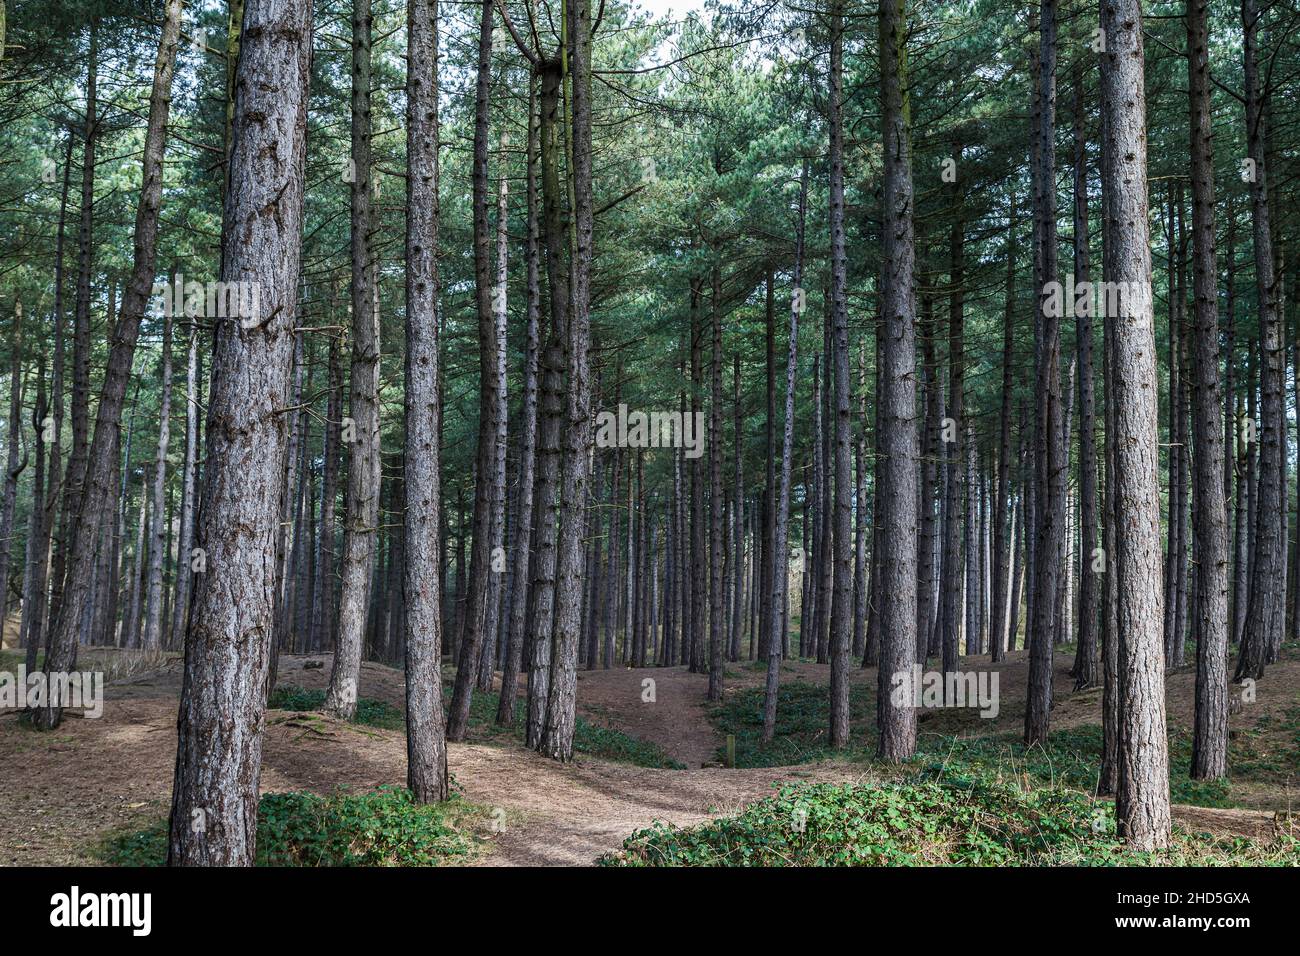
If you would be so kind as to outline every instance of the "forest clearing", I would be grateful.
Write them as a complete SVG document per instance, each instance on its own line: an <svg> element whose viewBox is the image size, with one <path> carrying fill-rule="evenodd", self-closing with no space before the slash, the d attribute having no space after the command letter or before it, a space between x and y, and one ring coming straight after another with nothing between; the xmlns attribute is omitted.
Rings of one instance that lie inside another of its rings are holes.
<svg viewBox="0 0 1300 956"><path fill-rule="evenodd" d="M523 868L807 868L992 873L991 894L1073 894L1087 927L1251 928L1286 914L1278 888L1300 858L1300 149L1300 9L1282 0L0 0L0 866L18 912L59 929L180 933L194 893L274 895L288 909L361 890L359 870L409 871L391 886L417 907L430 891L409 870ZM909 919L951 884L875 874L881 900ZM330 873L267 885L265 871L290 867Z"/></svg>

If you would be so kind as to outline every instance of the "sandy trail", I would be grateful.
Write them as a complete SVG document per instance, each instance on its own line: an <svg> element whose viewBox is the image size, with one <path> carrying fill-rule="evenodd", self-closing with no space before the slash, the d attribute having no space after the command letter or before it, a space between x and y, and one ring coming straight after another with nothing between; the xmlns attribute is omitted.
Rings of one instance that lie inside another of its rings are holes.
<svg viewBox="0 0 1300 956"><path fill-rule="evenodd" d="M767 795L779 781L855 781L871 772L861 765L831 762L762 769L726 769L715 765L720 742L706 719L705 676L680 669L619 669L581 672L578 707L586 717L656 743L689 770L650 769L585 757L563 766L512 742L451 744L449 764L458 787L470 801L503 810L504 827L477 863L484 865L586 865L619 845L631 832L659 820L687 826ZM57 732L45 735L19 727L15 712L0 712L0 864L94 864L94 851L108 831L142 826L168 812L172 778L181 665L174 659L155 671L111 683L102 719L69 718ZM345 724L315 714L309 719L276 710L267 714L262 790L304 789L327 794L339 786L363 789L405 781L405 746L402 732ZM1272 829L1273 813L1175 808L1175 816L1199 827L1252 836ZM1096 693L1069 694L1065 659L1057 661L1058 704L1052 719L1057 728L1096 719ZM362 694L400 705L404 694L401 672L368 662L362 668ZM1023 706L1023 651L1002 664L1003 723L1018 723ZM328 677L328 666L305 670L306 657L282 658L281 684L320 687ZM1177 723L1189 710L1191 673L1170 675L1170 719ZM826 667L789 662L782 680L826 681ZM728 671L728 690L761 683L761 671L734 664ZM1294 687L1300 660L1276 665L1275 686ZM875 671L855 669L852 681L875 681ZM655 681L653 704L643 698L647 678ZM922 732L939 730L927 721Z"/></svg>

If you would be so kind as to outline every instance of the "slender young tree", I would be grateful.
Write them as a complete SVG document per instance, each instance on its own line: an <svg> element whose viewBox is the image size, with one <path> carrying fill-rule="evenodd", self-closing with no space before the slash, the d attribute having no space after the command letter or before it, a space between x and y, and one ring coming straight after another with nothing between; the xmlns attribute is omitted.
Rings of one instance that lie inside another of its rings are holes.
<svg viewBox="0 0 1300 956"><path fill-rule="evenodd" d="M352 76L350 122L350 175L351 343L349 414L355 431L349 446L337 643L325 703L326 709L341 719L349 720L355 715L361 659L370 604L375 546L379 516L380 460L379 410L378 404L379 340L378 317L374 285L376 278L371 238L373 179L371 156L372 13L371 0L352 0Z"/></svg>
<svg viewBox="0 0 1300 956"><path fill-rule="evenodd" d="M772 740L775 731L779 686L780 664L783 653L785 604L789 585L788 546L788 525L793 446L795 392L797 371L799 317L804 308L803 263L808 174L808 163L805 158L800 181L795 236L795 256L792 281L789 332L787 352L782 448L775 486L773 522L773 593L769 608L770 619L768 625L769 642L765 684L763 738L765 742Z"/></svg>
<svg viewBox="0 0 1300 956"><path fill-rule="evenodd" d="M851 454L852 435L847 304L847 263L844 232L843 97L843 12L841 0L835 0L831 6L830 137L831 310L833 322L834 406L835 423L834 440L833 594L830 628L830 687L831 705L829 742L832 747L844 747L849 741L849 660L853 607L852 473Z"/></svg>

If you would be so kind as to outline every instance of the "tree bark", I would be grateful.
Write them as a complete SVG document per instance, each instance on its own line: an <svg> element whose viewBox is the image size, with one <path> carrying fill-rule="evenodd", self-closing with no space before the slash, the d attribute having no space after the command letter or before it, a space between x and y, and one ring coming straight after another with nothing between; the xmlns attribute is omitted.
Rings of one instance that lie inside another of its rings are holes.
<svg viewBox="0 0 1300 956"><path fill-rule="evenodd" d="M187 639L168 853L169 865L250 865L254 863L267 667L275 601L274 544L281 497L287 426L283 411L290 395L300 255L307 100L311 46L311 5L303 0L247 0L242 50L236 72L234 134L226 199L222 281L256 281L261 305L256 327L228 321L217 323L209 413L209 457L196 544L207 553L207 571L198 575Z"/></svg>
<svg viewBox="0 0 1300 956"><path fill-rule="evenodd" d="M350 720L355 715L361 659L371 595L380 485L380 441L378 395L379 347L378 316L374 298L375 266L371 242L373 185L371 156L372 0L352 0L352 78L350 116L351 181L350 198L351 316L352 353L351 357L349 409L355 433L349 448L338 628L334 658L324 708L341 719Z"/></svg>
<svg viewBox="0 0 1300 956"><path fill-rule="evenodd" d="M1115 498L1119 700L1118 781L1116 812L1119 833L1140 851L1163 849L1170 840L1168 765L1160 626L1162 620L1159 527L1157 372L1151 298L1151 263L1147 197L1146 122L1141 0L1102 0L1101 25L1107 37L1101 73L1105 152L1103 174L1105 215L1112 221L1107 234L1114 281L1135 283L1136 295L1127 315L1106 317L1113 330Z"/></svg>
<svg viewBox="0 0 1300 956"><path fill-rule="evenodd" d="M878 757L891 763L910 759L916 747L916 714L910 697L894 700L894 675L910 674L916 646L916 505L917 483L915 411L915 319L913 203L909 99L906 75L906 10L901 0L881 0L878 12L884 168L882 191L883 275L881 285L881 310L884 327L884 360L878 393L881 406L881 451L884 457L879 493L882 503L880 592L883 598L880 614L881 649L877 691Z"/></svg>
<svg viewBox="0 0 1300 956"><path fill-rule="evenodd" d="M442 582L439 563L440 499L438 289L439 199L438 36L436 0L409 0L407 53L406 340L404 414L405 439L403 532L403 636L406 669L407 784L415 800L424 803L446 799L449 794L440 667Z"/></svg>

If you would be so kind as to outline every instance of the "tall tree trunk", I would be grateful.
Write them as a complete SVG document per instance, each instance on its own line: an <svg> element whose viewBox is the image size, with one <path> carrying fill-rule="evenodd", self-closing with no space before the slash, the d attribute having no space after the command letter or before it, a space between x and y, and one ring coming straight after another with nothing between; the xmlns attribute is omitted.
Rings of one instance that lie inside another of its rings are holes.
<svg viewBox="0 0 1300 956"><path fill-rule="evenodd" d="M507 136L503 128L500 141L496 235L496 276L490 291L493 323L493 346L492 395L496 403L494 419L495 431L492 477L491 527L488 581L483 627L482 645L476 682L479 689L490 692L495 662L505 568L505 507L508 410L507 382L507 302L508 259L507 242L508 202L508 182L506 174Z"/></svg>
<svg viewBox="0 0 1300 956"><path fill-rule="evenodd" d="M169 865L250 865L254 862L269 640L273 632L275 529L280 510L287 425L284 415L292 372L303 202L303 176L311 38L311 5L303 0L247 0L242 48L236 72L234 134L226 201L222 280L258 282L262 302L258 324L251 329L230 321L217 324L209 414L209 455L196 544L208 554L207 570L198 576L187 639L168 853Z"/></svg>
<svg viewBox="0 0 1300 956"><path fill-rule="evenodd" d="M954 674L960 666L960 637L962 626L961 606L963 569L962 565L963 461L962 437L965 433L964 416L964 301L963 290L964 228L959 214L954 216L950 232L949 295L949 389L946 419L943 423L943 442L945 450L946 478L944 525L944 545L941 576L942 626L942 670L945 675ZM960 184L954 184L952 200L959 208L963 200ZM961 144L955 144L954 153L960 158Z"/></svg>
<svg viewBox="0 0 1300 956"><path fill-rule="evenodd" d="M1057 251L1055 159L1056 0L1043 0L1040 6L1039 80L1036 107L1037 152L1034 173L1034 208L1038 231L1035 286L1038 292L1037 327L1042 335L1036 374L1036 391L1039 412L1036 437L1035 558L1031 581L1034 599L1028 639L1030 651L1029 682L1024 728L1026 744L1046 743L1052 703L1052 660L1059 615L1060 566L1057 559L1064 545L1066 454L1065 439L1067 423L1062 408L1060 365L1060 314L1049 306L1048 284L1058 282Z"/></svg>
<svg viewBox="0 0 1300 956"><path fill-rule="evenodd" d="M72 441L67 467L63 477L63 500L55 549L51 601L51 611L57 621L61 611L65 582L84 580L68 577L68 567L82 511L89 451L90 327L90 307L94 249L93 229L94 182L99 121L97 114L98 56L98 17L91 17L89 31L86 100L83 122L83 146L78 248L78 266L73 331L73 380L71 397Z"/></svg>
<svg viewBox="0 0 1300 956"><path fill-rule="evenodd" d="M773 534L773 595L769 607L770 619L768 623L769 644L766 670L762 738L765 743L774 737L778 697L786 596L789 584L788 547L788 526L793 446L794 410L797 369L799 316L804 306L804 295L802 287L808 163L805 158L801 175L795 235L795 255L791 291L791 305L787 353L782 448L774 495Z"/></svg>
<svg viewBox="0 0 1300 956"><path fill-rule="evenodd" d="M1104 144L1102 179L1107 195L1102 205L1109 221L1107 254L1114 273L1107 280L1129 283L1136 292L1125 315L1106 317L1112 329L1113 383L1114 432L1115 500L1119 699L1118 782L1116 812L1119 833L1140 851L1165 848L1170 838L1168 765L1160 623L1162 618L1160 573L1157 399L1152 385L1157 379L1151 292L1151 269L1147 195L1146 122L1141 0L1103 0L1100 22L1106 37L1101 74Z"/></svg>
<svg viewBox="0 0 1300 956"><path fill-rule="evenodd" d="M536 100L537 77L530 74L527 154L526 219L526 327L519 449L518 492L513 523L515 534L512 554L514 581L508 612L507 650L496 719L500 725L513 725L516 699L516 686L522 661L525 623L531 579L532 539L537 438L540 304L538 194L537 179L539 119Z"/></svg>
<svg viewBox="0 0 1300 956"><path fill-rule="evenodd" d="M710 393L709 451L710 537L709 673L707 688L707 700L721 701L723 685L725 625L723 620L726 597L724 568L725 556L725 502L722 480L722 339L721 269L716 263L712 269Z"/></svg>
<svg viewBox="0 0 1300 956"><path fill-rule="evenodd" d="M132 273L122 301L109 352L79 508L71 533L65 577L71 582L92 580L102 512L113 490L112 471L118 447L121 412L140 325L152 293L156 256L156 243L162 194L163 154L171 98L170 89L180 29L181 0L168 0L154 71L143 154L141 195L136 213ZM48 673L74 670L78 638L93 597L88 588L66 589L50 634L45 666ZM53 730L62 720L61 708L51 702L35 715L37 726Z"/></svg>
<svg viewBox="0 0 1300 956"><path fill-rule="evenodd" d="M152 497L151 540L149 551L147 607L142 645L148 650L161 647L163 611L163 565L169 537L165 511L166 461L169 446L172 366L171 355L173 321L170 314L164 314L164 322L160 379L159 432L151 493Z"/></svg>
<svg viewBox="0 0 1300 956"><path fill-rule="evenodd" d="M1008 633L1010 614L1007 603L1012 596L1010 568L1014 557L1015 537L1008 525L1009 497L1011 493L1012 413L1016 302L1015 295L1015 238L1016 216L1014 191L1010 198L1005 253L1007 261L1004 297L1004 327L1002 357L1002 386L1000 416L1000 430L994 511L993 540L994 565L993 582L993 609L991 627L991 656L994 663L1002 660L1007 649L1014 646L1015 631Z"/></svg>
<svg viewBox="0 0 1300 956"><path fill-rule="evenodd" d="M584 539L591 425L589 365L592 244L595 214L592 187L591 20L590 0L569 0L567 6L572 80L569 115L571 119L572 253L571 297L573 308L568 328L567 399L561 490L562 525L557 565L556 605L552 680L548 694L546 723L539 751L565 763L571 759L576 711L576 665L582 590L582 543Z"/></svg>
<svg viewBox="0 0 1300 956"><path fill-rule="evenodd" d="M1284 355L1282 324L1277 307L1277 288L1268 196L1265 119L1258 61L1258 27L1263 15L1257 0L1243 0L1244 60L1248 152L1254 164L1254 178L1250 185L1257 294L1259 304L1261 420L1257 499L1248 613L1233 680L1262 678L1270 647L1284 626L1285 596L1285 497L1281 481L1285 448Z"/></svg>
<svg viewBox="0 0 1300 956"><path fill-rule="evenodd" d="M833 592L830 628L830 685L831 707L829 741L831 748L847 746L849 738L849 660L853 607L852 473L851 452L852 435L847 306L847 267L844 232L844 182L842 100L843 70L843 12L841 0L835 0L831 9L830 150L831 310L832 314L835 393Z"/></svg>
<svg viewBox="0 0 1300 956"><path fill-rule="evenodd" d="M906 74L906 11L902 0L882 0L878 11L884 170L882 193L883 272L881 286L881 310L884 327L884 358L878 391L881 408L881 451L884 456L879 493L882 504L880 592L883 598L880 614L881 644L877 694L878 756L891 763L910 759L916 747L916 714L910 696L895 694L894 675L910 675L916 645L916 507L917 483L915 409L915 318L913 202L909 107Z"/></svg>
<svg viewBox="0 0 1300 956"><path fill-rule="evenodd" d="M439 564L440 511L439 424L438 228L439 224L437 0L412 0L408 3L407 92L406 298L407 302L404 413L405 429L403 535L403 641L405 650L408 787L416 800L424 803L446 799L449 792L440 670L441 648L441 576Z"/></svg>
<svg viewBox="0 0 1300 956"><path fill-rule="evenodd" d="M1078 626L1076 657L1072 671L1075 691L1097 684L1097 618L1100 601L1099 578L1094 566L1094 553L1097 546L1097 493L1098 477L1095 432L1095 391L1092 352L1092 310L1076 309L1076 351L1078 379L1079 425L1079 486L1080 562ZM1073 101L1073 245L1075 284L1089 282L1091 277L1085 115L1082 58L1076 58L1072 73Z"/></svg>
<svg viewBox="0 0 1300 956"><path fill-rule="evenodd" d="M1219 349L1212 142L1211 83L1208 61L1208 0L1187 0L1189 102L1193 205L1192 218L1194 315L1193 348L1194 531L1197 566L1195 601L1195 636L1197 644L1196 698L1191 776L1195 779L1219 779L1227 774L1228 713L1227 686L1228 614L1228 537L1221 399L1218 374Z"/></svg>
<svg viewBox="0 0 1300 956"><path fill-rule="evenodd" d="M380 470L380 442L378 392L379 351L378 316L374 301L375 265L371 241L373 184L371 156L372 0L352 0L352 78L350 116L351 179L350 192L351 322L352 345L349 408L355 434L349 448L337 637L325 708L341 719L350 720L355 715L361 659L368 616L379 512Z"/></svg>

